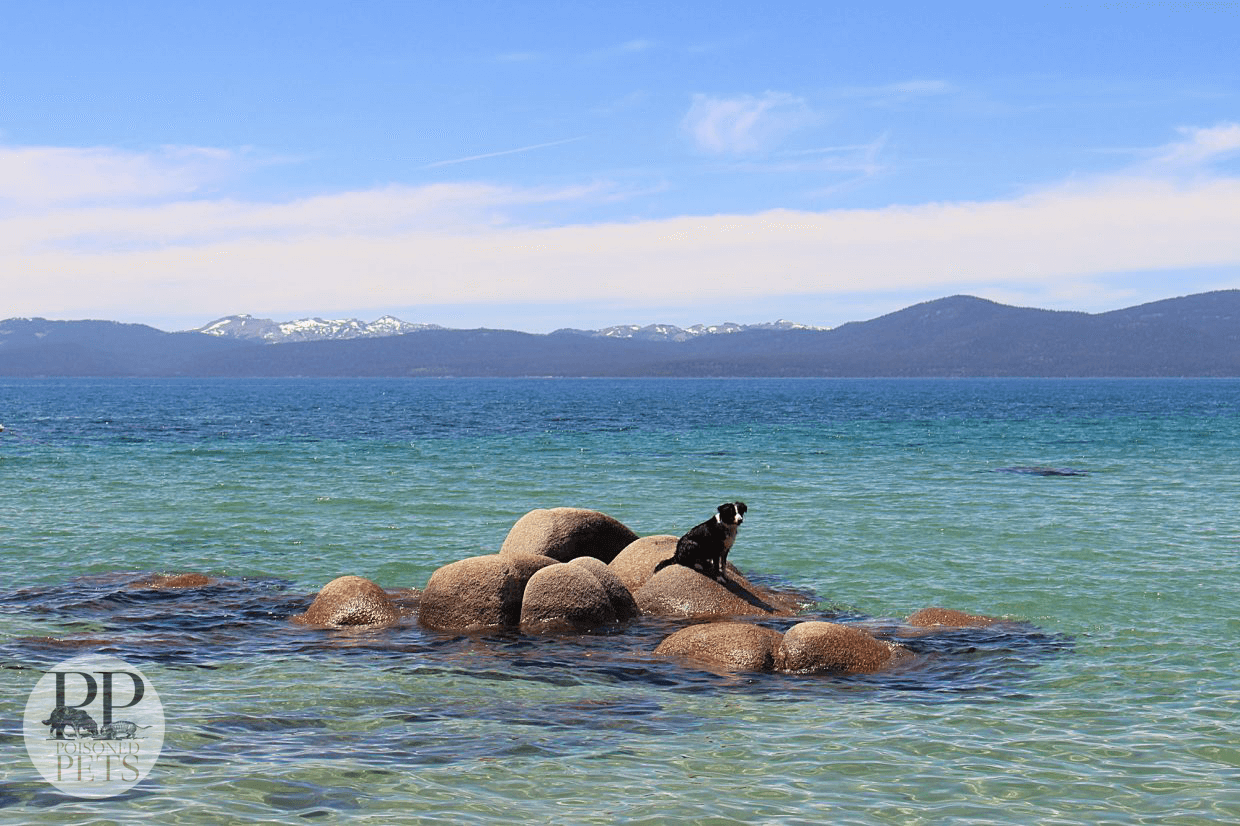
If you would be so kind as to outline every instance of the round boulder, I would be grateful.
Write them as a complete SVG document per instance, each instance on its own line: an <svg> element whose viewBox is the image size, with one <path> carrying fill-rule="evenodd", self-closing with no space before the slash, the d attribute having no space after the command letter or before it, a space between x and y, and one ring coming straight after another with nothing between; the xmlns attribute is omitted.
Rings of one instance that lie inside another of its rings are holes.
<svg viewBox="0 0 1240 826"><path fill-rule="evenodd" d="M936 627L959 628L982 628L992 626L1002 621L996 618L937 607L927 607L913 614L906 619L906 624L917 627L928 628Z"/></svg>
<svg viewBox="0 0 1240 826"><path fill-rule="evenodd" d="M584 566L559 562L542 568L533 575L527 583L521 607L520 620L522 627L528 630L581 629L614 623L617 617L607 591L592 572Z"/></svg>
<svg viewBox="0 0 1240 826"><path fill-rule="evenodd" d="M594 557L578 557L567 564L584 568L594 576L607 594L618 621L624 622L639 616L641 612L636 603L629 588L611 569L609 565Z"/></svg>
<svg viewBox="0 0 1240 826"><path fill-rule="evenodd" d="M593 556L608 564L624 548L638 538L636 534L614 518L597 511L579 508L559 507L548 509L536 509L524 515L511 528L500 549L501 555L516 554L543 555L560 562L567 562L580 556Z"/></svg>
<svg viewBox="0 0 1240 826"><path fill-rule="evenodd" d="M708 666L730 671L771 671L774 666L776 654L784 637L776 630L742 622L711 622L688 627L676 632L663 640L654 652L656 656L685 658Z"/></svg>
<svg viewBox="0 0 1240 826"><path fill-rule="evenodd" d="M894 661L908 655L907 649L892 643L884 642L857 628L841 624L819 621L810 621L797 624L786 632L775 657L775 668L780 671L795 673L824 673L845 675L875 672L891 665Z"/></svg>
<svg viewBox="0 0 1240 826"><path fill-rule="evenodd" d="M419 615L420 623L429 628L441 630L468 630L495 627L513 627L520 623L522 596L527 583L534 573L544 567L555 564L554 560L544 556L491 554L466 558L442 567L433 573L422 594Z"/></svg>
<svg viewBox="0 0 1240 826"><path fill-rule="evenodd" d="M614 573L621 579L630 591L635 592L645 584L654 574L654 569L657 564L674 556L678 537L671 535L654 535L640 538L626 546L609 564Z"/></svg>
<svg viewBox="0 0 1240 826"><path fill-rule="evenodd" d="M382 625L391 623L398 619L400 613L394 602L382 588L368 579L357 576L343 576L331 581L322 588L306 612L293 618L297 622L314 625L333 626Z"/></svg>

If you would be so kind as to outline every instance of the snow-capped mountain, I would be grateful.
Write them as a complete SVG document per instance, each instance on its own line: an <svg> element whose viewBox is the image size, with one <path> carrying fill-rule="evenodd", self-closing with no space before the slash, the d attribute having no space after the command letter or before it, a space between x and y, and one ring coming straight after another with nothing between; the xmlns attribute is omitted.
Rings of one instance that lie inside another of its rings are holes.
<svg viewBox="0 0 1240 826"><path fill-rule="evenodd" d="M406 322L391 316L384 316L372 322L365 322L357 319L327 320L318 318L279 322L242 314L222 318L191 331L222 337L281 343L393 336L423 330L446 329L437 325ZM744 325L729 322L717 325L696 325L686 328L663 324L614 326L599 330L562 330L556 332L608 338L653 341L685 341L707 335L727 334L749 330L820 330L827 329L781 320L771 323Z"/></svg>
<svg viewBox="0 0 1240 826"><path fill-rule="evenodd" d="M608 338L619 338L658 341L684 341L706 335L728 334L753 330L824 330L829 328L809 326L785 320L773 322L745 325L728 322L717 325L709 325L697 324L685 329L672 325L657 324L644 326L632 325L615 326L596 331L584 331L588 334Z"/></svg>
<svg viewBox="0 0 1240 826"><path fill-rule="evenodd" d="M279 322L268 319L260 319L244 314L219 319L192 331L215 336L280 343L383 337L430 329L444 329L436 325L405 322L392 316L384 316L372 322L365 322L358 319L328 320L318 318Z"/></svg>

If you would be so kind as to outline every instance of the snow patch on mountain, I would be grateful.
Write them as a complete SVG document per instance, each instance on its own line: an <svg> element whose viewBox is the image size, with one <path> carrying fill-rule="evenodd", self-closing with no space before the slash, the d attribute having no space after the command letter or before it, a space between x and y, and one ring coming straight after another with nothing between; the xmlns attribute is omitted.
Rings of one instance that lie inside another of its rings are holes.
<svg viewBox="0 0 1240 826"><path fill-rule="evenodd" d="M210 335L276 343L286 343L394 336L417 331L443 328L437 325L405 322L392 316L384 316L372 322L350 319L330 320L315 318L281 322L240 314L219 319L192 331Z"/></svg>
<svg viewBox="0 0 1240 826"><path fill-rule="evenodd" d="M610 338L620 338L653 341L685 341L708 335L723 335L754 330L825 330L829 328L805 325L785 320L773 322L745 325L731 322L715 325L698 324L685 328L664 324L615 326L596 331L577 331L589 335Z"/></svg>

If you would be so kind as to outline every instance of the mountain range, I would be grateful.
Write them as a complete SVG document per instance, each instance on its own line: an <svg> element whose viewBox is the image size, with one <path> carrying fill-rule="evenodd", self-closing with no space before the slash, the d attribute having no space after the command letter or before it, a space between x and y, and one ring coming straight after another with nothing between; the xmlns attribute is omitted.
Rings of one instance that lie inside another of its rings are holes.
<svg viewBox="0 0 1240 826"><path fill-rule="evenodd" d="M115 322L12 319L0 322L0 376L379 377L438 376L645 376L721 377L772 376L908 377L1023 376L1071 377L1136 376L1240 376L1240 290L1226 290L1174 298L1099 314L1014 307L971 296L953 296L922 303L870 320L827 329L782 322L754 325L615 327L604 330L561 330L544 335L491 329L458 330L409 323L386 317L375 322L307 320L281 323L236 315L191 331L164 332L148 326Z"/></svg>
<svg viewBox="0 0 1240 826"><path fill-rule="evenodd" d="M391 316L384 316L371 323L357 319L329 320L317 318L278 322L242 314L222 318L190 331L216 336L268 343L280 343L384 337L428 330L444 330L438 325L406 322ZM684 341L704 335L725 334L758 329L791 330L795 329L826 330L780 319L776 322L750 325L727 323L720 325L696 325L686 328L663 324L614 326L599 330L564 329L555 332L577 334L582 336L653 341Z"/></svg>

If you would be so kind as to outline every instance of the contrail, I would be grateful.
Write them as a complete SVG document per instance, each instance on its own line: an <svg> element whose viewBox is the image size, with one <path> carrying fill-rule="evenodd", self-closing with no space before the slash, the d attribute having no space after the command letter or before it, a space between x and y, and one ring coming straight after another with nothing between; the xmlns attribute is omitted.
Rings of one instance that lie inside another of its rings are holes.
<svg viewBox="0 0 1240 826"><path fill-rule="evenodd" d="M421 169L427 169L469 162L484 159L526 152L570 143L583 140L586 136L579 136L571 138L537 144L511 149L453 159L438 161L424 165Z"/></svg>

